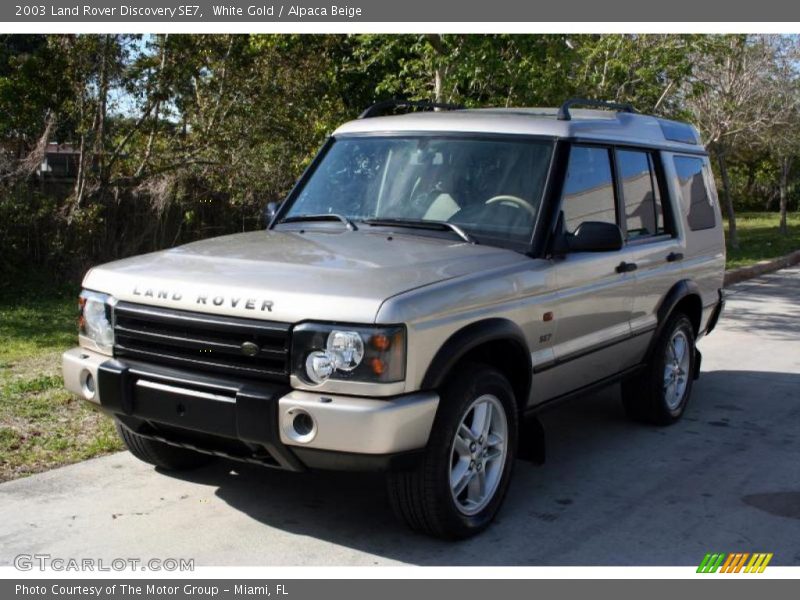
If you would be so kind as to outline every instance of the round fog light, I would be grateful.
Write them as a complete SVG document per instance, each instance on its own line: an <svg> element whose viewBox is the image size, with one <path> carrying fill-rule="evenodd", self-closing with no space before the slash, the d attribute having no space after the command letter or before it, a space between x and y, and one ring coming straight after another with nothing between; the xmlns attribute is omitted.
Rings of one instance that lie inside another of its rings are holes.
<svg viewBox="0 0 800 600"><path fill-rule="evenodd" d="M296 433L301 436L307 436L314 430L314 421L308 413L300 412L293 418L293 427Z"/></svg>
<svg viewBox="0 0 800 600"><path fill-rule="evenodd" d="M317 431L317 423L313 417L306 411L298 407L294 407L283 413L281 420L281 427L284 434L292 441L302 444L306 444L312 441L316 437Z"/></svg>
<svg viewBox="0 0 800 600"><path fill-rule="evenodd" d="M85 369L81 375L83 393L85 398L90 400L94 398L96 389L95 381L93 375Z"/></svg>

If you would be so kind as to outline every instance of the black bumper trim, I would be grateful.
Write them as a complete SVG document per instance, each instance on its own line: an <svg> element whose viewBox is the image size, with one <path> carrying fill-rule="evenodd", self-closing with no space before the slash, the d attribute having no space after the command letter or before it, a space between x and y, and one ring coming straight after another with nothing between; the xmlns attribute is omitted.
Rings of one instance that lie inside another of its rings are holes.
<svg viewBox="0 0 800 600"><path fill-rule="evenodd" d="M98 367L98 389L101 406L106 410L122 417L123 423L145 422L153 425L153 430L158 431L160 425L239 441L246 444L264 448L281 468L296 471L304 470L304 465L291 450L280 441L277 401L290 390L288 386L266 382L240 383L227 379L202 376L160 367L109 360ZM170 444L170 434L157 435L151 430L150 437L159 437Z"/></svg>
<svg viewBox="0 0 800 600"><path fill-rule="evenodd" d="M367 472L368 471L389 471L408 470L414 468L422 458L424 449L388 454L364 454L323 450L303 447L294 447L293 450L297 456L309 469L322 470Z"/></svg>
<svg viewBox="0 0 800 600"><path fill-rule="evenodd" d="M155 429L146 422L132 417L117 416L117 421L124 427L140 436L170 445L222 458L274 468L284 469L269 453L256 451L253 447L242 444L238 452L233 449L221 448L217 445L188 440L181 437L176 437L173 432L165 434L158 429ZM241 452L242 447L246 448L248 452ZM220 436L218 440L224 440Z"/></svg>

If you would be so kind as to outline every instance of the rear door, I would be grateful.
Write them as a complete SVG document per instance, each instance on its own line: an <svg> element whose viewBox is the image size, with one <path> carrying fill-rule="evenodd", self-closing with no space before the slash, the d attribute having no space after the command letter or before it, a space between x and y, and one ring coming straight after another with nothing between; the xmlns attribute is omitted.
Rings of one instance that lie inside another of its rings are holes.
<svg viewBox="0 0 800 600"><path fill-rule="evenodd" d="M676 216L677 206L671 201L660 153L656 151L629 147L615 149L616 164L620 191L622 219L621 223L626 242L626 249L630 261L636 265L635 275L636 285L631 316L631 330L633 335L642 337L635 343L643 353L657 323L656 311L671 287L682 278L685 248L678 230Z"/></svg>

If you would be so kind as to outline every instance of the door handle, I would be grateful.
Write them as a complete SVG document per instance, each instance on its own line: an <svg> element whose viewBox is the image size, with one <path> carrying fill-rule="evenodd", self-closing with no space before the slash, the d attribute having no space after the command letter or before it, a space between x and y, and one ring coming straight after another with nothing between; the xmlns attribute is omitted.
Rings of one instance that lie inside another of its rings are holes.
<svg viewBox="0 0 800 600"><path fill-rule="evenodd" d="M673 252L669 253L666 258L667 262L674 262L678 261L683 260L684 256L683 253Z"/></svg>
<svg viewBox="0 0 800 600"><path fill-rule="evenodd" d="M638 267L636 263L629 263L624 261L617 265L616 270L617 273L623 273L635 271Z"/></svg>

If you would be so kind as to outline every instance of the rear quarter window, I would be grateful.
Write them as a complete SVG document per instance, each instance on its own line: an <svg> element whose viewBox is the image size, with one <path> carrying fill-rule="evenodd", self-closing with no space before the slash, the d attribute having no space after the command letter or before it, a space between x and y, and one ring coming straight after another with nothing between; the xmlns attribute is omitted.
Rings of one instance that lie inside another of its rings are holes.
<svg viewBox="0 0 800 600"><path fill-rule="evenodd" d="M707 179L710 175L702 158L683 156L674 156L674 163L681 193L684 201L683 206L689 228L694 231L709 229L716 227L716 212L714 208L714 201L709 189L709 185Z"/></svg>

